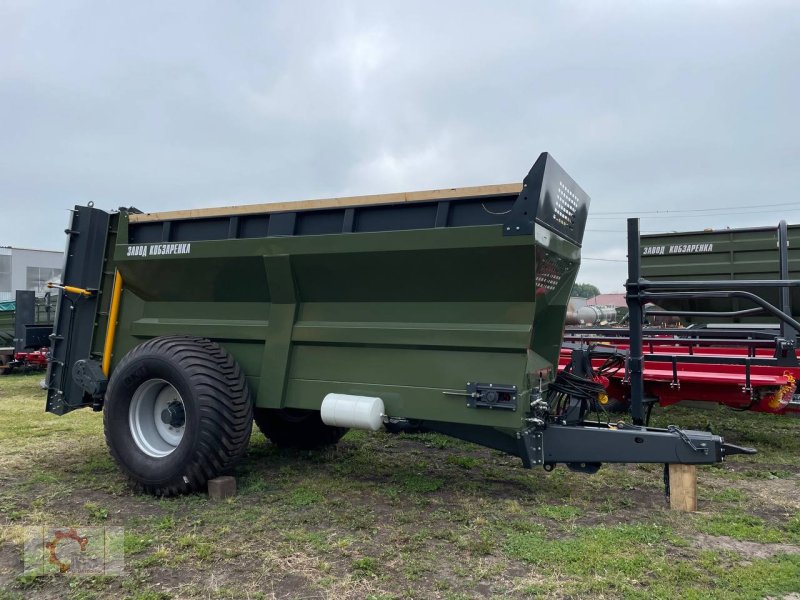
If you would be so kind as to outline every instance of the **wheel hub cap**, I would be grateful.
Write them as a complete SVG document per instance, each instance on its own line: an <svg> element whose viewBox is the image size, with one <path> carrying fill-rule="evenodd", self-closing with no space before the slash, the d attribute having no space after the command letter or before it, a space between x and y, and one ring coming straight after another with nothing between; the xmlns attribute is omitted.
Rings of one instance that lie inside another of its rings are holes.
<svg viewBox="0 0 800 600"><path fill-rule="evenodd" d="M185 412L182 403L173 400L161 413L161 422L174 428L178 428L183 426L185 422Z"/></svg>
<svg viewBox="0 0 800 600"><path fill-rule="evenodd" d="M180 443L184 435L186 419L185 408L182 398L174 386L162 379L152 379L144 382L137 388L132 397L129 413L129 426L134 441L140 450L151 457L160 458L171 454Z"/></svg>

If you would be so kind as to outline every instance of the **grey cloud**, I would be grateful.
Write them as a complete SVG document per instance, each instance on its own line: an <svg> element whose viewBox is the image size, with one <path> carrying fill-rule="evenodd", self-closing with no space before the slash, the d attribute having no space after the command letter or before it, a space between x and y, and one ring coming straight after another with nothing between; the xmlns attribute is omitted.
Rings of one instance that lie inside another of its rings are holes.
<svg viewBox="0 0 800 600"><path fill-rule="evenodd" d="M61 248L67 207L92 200L101 206L135 205L148 210L519 181L541 151L550 151L593 197L584 255L599 258L624 258L624 217L601 220L601 212L726 206L791 201L798 184L800 124L797 114L800 14L790 2L464 2L131 3L11 1L0 6L0 198L6 210L0 224L0 244ZM698 218L643 219L644 230L774 224L780 217L800 221L800 200L797 210ZM612 292L625 278L624 263L585 261L580 277Z"/></svg>

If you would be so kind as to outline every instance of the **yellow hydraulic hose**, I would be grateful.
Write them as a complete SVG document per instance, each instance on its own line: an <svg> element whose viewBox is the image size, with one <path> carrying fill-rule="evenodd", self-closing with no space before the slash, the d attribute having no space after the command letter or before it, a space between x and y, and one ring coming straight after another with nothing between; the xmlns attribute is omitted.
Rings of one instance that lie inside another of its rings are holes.
<svg viewBox="0 0 800 600"><path fill-rule="evenodd" d="M108 377L116 329L123 282L122 277L118 271L115 271L112 296L109 310L108 321L103 353L102 364L102 370L105 376Z"/></svg>

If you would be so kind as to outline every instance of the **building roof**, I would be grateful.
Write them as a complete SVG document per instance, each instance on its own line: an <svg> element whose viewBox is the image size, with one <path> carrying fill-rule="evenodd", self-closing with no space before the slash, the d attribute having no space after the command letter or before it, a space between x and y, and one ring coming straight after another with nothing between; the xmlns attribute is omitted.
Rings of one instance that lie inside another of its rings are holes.
<svg viewBox="0 0 800 600"><path fill-rule="evenodd" d="M601 294L587 300L587 305L608 305L616 307L626 307L627 305L624 292L620 293Z"/></svg>
<svg viewBox="0 0 800 600"><path fill-rule="evenodd" d="M46 252L59 254L63 254L63 250L56 250L42 249L22 247L8 246L4 246L0 245L0 249L18 250L40 252Z"/></svg>

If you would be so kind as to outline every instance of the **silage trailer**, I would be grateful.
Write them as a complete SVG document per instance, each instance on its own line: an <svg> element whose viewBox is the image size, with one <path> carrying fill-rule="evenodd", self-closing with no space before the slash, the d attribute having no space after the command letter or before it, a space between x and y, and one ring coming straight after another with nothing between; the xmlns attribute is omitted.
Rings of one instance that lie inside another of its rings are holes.
<svg viewBox="0 0 800 600"><path fill-rule="evenodd" d="M136 488L162 496L204 489L207 481L231 469L247 449L253 420L274 444L309 449L337 442L349 427L377 430L389 421L412 420L425 428L519 456L526 467L563 465L591 474L603 463L711 464L745 451L708 432L589 421L602 389L593 379L581 351L565 374L556 373L567 304L578 269L590 198L547 153L541 155L521 184L156 213L126 207L109 213L93 206L75 206L71 219L47 382L47 410L60 416L84 406L103 413L106 440L113 457Z"/></svg>

